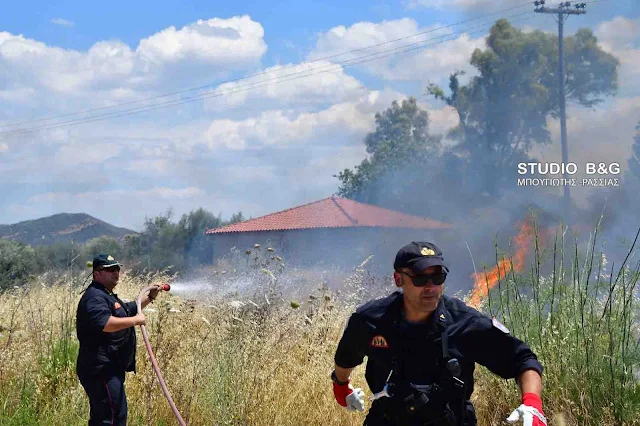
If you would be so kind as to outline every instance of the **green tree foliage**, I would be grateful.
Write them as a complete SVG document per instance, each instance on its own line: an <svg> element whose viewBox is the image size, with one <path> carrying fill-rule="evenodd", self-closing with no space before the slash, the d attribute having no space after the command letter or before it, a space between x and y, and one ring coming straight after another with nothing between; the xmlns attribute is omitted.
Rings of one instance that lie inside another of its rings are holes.
<svg viewBox="0 0 640 426"><path fill-rule="evenodd" d="M365 137L366 152L370 155L359 165L355 166L355 170L346 169L335 176L342 182L337 193L341 196L356 199L363 202L376 203L381 202L378 198L382 188L386 183L386 178L403 168L416 167L429 162L431 158L439 155L441 150L440 138L429 135L429 121L428 114L418 106L415 98L410 98L401 102L394 101L389 109L383 112L375 114L376 130Z"/></svg>
<svg viewBox="0 0 640 426"><path fill-rule="evenodd" d="M44 246L37 246L33 247L37 259L38 271L55 270L65 270L76 265L81 265L86 261L82 257L82 246L71 241L67 242Z"/></svg>
<svg viewBox="0 0 640 426"><path fill-rule="evenodd" d="M452 143L441 144L441 137L428 135L428 114L417 106L415 99L393 104L391 108L375 116L376 130L365 138L368 156L353 169L345 169L336 176L340 182L338 195L416 214L424 214L425 204L437 205L440 215L429 212L430 217L454 219L451 215L462 214L453 201L463 199L471 206L481 206L492 202L517 184L517 163L531 160L529 153L533 145L549 143L551 138L546 119L558 116L559 97L557 71L558 59L557 36L538 31L526 33L512 26L507 20L501 19L494 24L486 41L486 49L476 49L469 60L479 73L463 86L460 80L461 72L452 72L449 83L450 95L434 83L427 86L427 93L453 108L458 115L459 125L449 131L447 137ZM601 49L591 31L584 29L565 39L566 98L568 102L593 108L616 91L618 60ZM415 194L427 195L438 203L426 202Z"/></svg>
<svg viewBox="0 0 640 426"><path fill-rule="evenodd" d="M166 269L171 273L179 272L211 262L213 249L212 244L212 239L204 234L206 230L245 220L241 212L232 215L230 220L226 221L204 209L200 208L183 215L177 222L172 221L172 212L169 211L163 215L145 219L143 230L139 234L128 236L124 239L123 248L124 258L130 259L133 270L139 272L145 270L161 270Z"/></svg>
<svg viewBox="0 0 640 426"><path fill-rule="evenodd" d="M451 93L448 97L441 88L433 84L428 86L427 92L456 110L461 124L450 132L449 136L458 141L457 153L468 160L467 169L468 183L488 184L488 196L494 197L513 182L516 163L528 159L528 153L534 143L550 143L551 136L547 127L547 117L558 117L559 109L557 36L538 31L526 33L512 26L507 20L501 19L494 24L487 39L485 50L475 49L470 62L479 72L467 85L461 85L459 80L460 72L454 72L451 76L449 86ZM573 36L565 38L565 50L566 94L567 102L587 107L594 107L603 101L603 97L614 95L617 88L617 71L620 61L600 48L591 30L581 29ZM481 179L486 170L492 170L494 176L491 180Z"/></svg>
<svg viewBox="0 0 640 426"><path fill-rule="evenodd" d="M222 225L223 221L218 217L215 216L211 213L201 208L183 216L177 225L183 234L184 238L184 250L187 266L196 266L211 262L213 249L212 244L212 238L204 234L207 229L217 228Z"/></svg>
<svg viewBox="0 0 640 426"><path fill-rule="evenodd" d="M33 248L22 243L0 238L0 290L7 288L13 285L24 283L37 269L38 264Z"/></svg>
<svg viewBox="0 0 640 426"><path fill-rule="evenodd" d="M122 246L117 239L109 236L99 236L88 241L82 246L81 257L88 260L92 259L96 255L102 253L110 254L117 259L123 259L124 251Z"/></svg>
<svg viewBox="0 0 640 426"><path fill-rule="evenodd" d="M69 269L84 272L86 265L97 253L109 253L124 264L133 274L156 270L166 270L170 273L182 272L211 262L213 250L211 237L204 234L206 230L246 220L241 212L234 213L229 220L224 220L204 209L200 208L183 215L177 222L172 221L172 212L146 219L142 232L126 236L121 240L107 236L96 237L81 245L71 242L53 245L32 247L12 240L0 239L0 289L24 283L30 276L48 271L65 271Z"/></svg>

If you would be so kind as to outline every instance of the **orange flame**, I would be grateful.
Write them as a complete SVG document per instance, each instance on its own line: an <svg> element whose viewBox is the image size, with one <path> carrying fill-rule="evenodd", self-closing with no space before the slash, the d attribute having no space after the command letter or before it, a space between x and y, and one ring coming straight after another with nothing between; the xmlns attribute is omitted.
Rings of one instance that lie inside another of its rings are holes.
<svg viewBox="0 0 640 426"><path fill-rule="evenodd" d="M528 218L518 224L520 230L517 236L513 239L516 245L517 250L513 258L503 258L499 260L497 265L485 275L485 272L480 272L470 275L474 280L474 288L469 305L477 309L483 300L488 296L488 292L497 284L499 280L505 277L512 267L514 271L518 272L523 269L529 246L534 234L534 228Z"/></svg>

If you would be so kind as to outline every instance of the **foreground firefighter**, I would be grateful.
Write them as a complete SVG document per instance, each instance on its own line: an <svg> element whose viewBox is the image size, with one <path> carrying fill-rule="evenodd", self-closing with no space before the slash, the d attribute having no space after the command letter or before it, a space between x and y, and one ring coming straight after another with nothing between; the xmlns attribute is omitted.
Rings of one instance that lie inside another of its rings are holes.
<svg viewBox="0 0 640 426"><path fill-rule="evenodd" d="M351 316L335 353L335 369L332 375L334 395L338 403L349 410L364 411L364 392L359 388L354 389L350 383L350 372L367 357L366 380L373 395L373 402L364 423L367 426L424 425L441 426L475 426L477 422L474 408L470 400L474 388L473 377L475 363L481 364L504 379L516 378L522 394L522 403L506 420L512 423L522 420L525 426L546 425L541 399L542 381L542 367L536 356L525 343L509 334L509 330L497 321L487 317L467 306L460 300L443 295L445 279L449 270L438 247L429 242L413 242L400 249L394 263L394 279L397 287L402 289L387 297L366 303Z"/></svg>
<svg viewBox="0 0 640 426"><path fill-rule="evenodd" d="M93 279L80 300L77 308L76 321L77 335L80 345L77 363L77 375L89 398L90 412L89 426L98 425L126 425L128 409L124 385L125 372L135 371L136 339L135 326L147 323L144 314L138 311L135 301L124 303L113 291L119 280L120 264L111 256L102 254L95 257L93 261ZM141 302L143 308L156 297L161 286L159 285L149 291Z"/></svg>

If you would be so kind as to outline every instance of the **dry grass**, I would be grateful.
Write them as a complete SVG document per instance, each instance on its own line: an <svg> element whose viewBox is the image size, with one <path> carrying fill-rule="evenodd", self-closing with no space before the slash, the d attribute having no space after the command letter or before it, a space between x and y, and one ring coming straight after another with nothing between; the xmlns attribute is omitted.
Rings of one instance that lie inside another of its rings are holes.
<svg viewBox="0 0 640 426"><path fill-rule="evenodd" d="M191 425L273 425L328 424L341 425L362 424L363 414L348 414L334 403L329 379L333 354L347 317L346 312L337 308L329 295L319 291L295 310L287 301L263 298L239 308L221 302L196 304L165 293L145 312L151 344L173 398L186 422ZM75 309L80 296L80 288L62 281L54 285L37 284L27 289L16 289L0 296L0 392L0 425L64 425L85 424L88 417L88 401L75 376L77 341L75 337ZM175 424L175 419L153 373L141 334L138 330L138 374L127 374L126 384L131 425ZM116 289L121 298L133 300L138 290L148 284L146 279L135 279L124 276ZM358 369L354 381L364 384L363 369Z"/></svg>
<svg viewBox="0 0 640 426"><path fill-rule="evenodd" d="M344 282L346 291L339 295L311 281L312 296L293 309L288 295L279 295L273 275L258 273L267 284L255 283L264 293L252 299L243 298L244 306L234 307L224 300L201 298L196 302L163 293L146 313L151 343L172 396L188 425L361 425L365 413L349 413L335 403L329 378L335 349L349 315L358 301L393 291L392 287L376 281L360 268ZM75 375L75 365L78 344L75 335L75 313L81 287L75 278L63 277L55 283L47 282L44 277L30 287L12 290L0 295L0 425L85 425L88 417L88 401ZM582 420L596 409L601 426L619 425L609 413L606 400L599 408L587 400L589 384L577 395L575 382L586 383L570 373L581 371L580 358L562 358L562 336L548 336L555 346L542 352L535 346L539 336L532 334L527 337L545 365L545 409L553 425L596 424ZM129 425L170 425L176 422L158 384L138 329L138 374L127 374L126 386L129 404ZM514 382L501 380L480 366L477 370L474 398L480 425L504 425L504 419L519 403L519 393ZM120 297L133 301L139 290L152 282L164 282L163 276L135 278L124 275L116 290ZM364 365L354 370L353 383L370 395L364 376ZM625 409L640 413L636 397ZM566 331L544 328L545 332L562 333ZM518 300L508 307L516 313ZM525 299L522 306L531 306Z"/></svg>

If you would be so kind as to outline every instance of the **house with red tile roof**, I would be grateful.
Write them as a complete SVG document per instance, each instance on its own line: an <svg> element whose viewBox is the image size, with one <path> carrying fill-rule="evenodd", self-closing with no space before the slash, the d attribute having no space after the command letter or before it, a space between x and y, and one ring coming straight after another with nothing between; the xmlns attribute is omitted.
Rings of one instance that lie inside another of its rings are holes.
<svg viewBox="0 0 640 426"><path fill-rule="evenodd" d="M322 264L355 267L371 255L381 260L385 266L389 268L398 249L403 245L411 241L422 240L443 240L455 227L451 224L428 218L408 214L335 196L327 198L242 222L206 231L213 239L214 260L224 256L234 247L242 252L259 244L264 248L270 247L290 265L304 266Z"/></svg>

